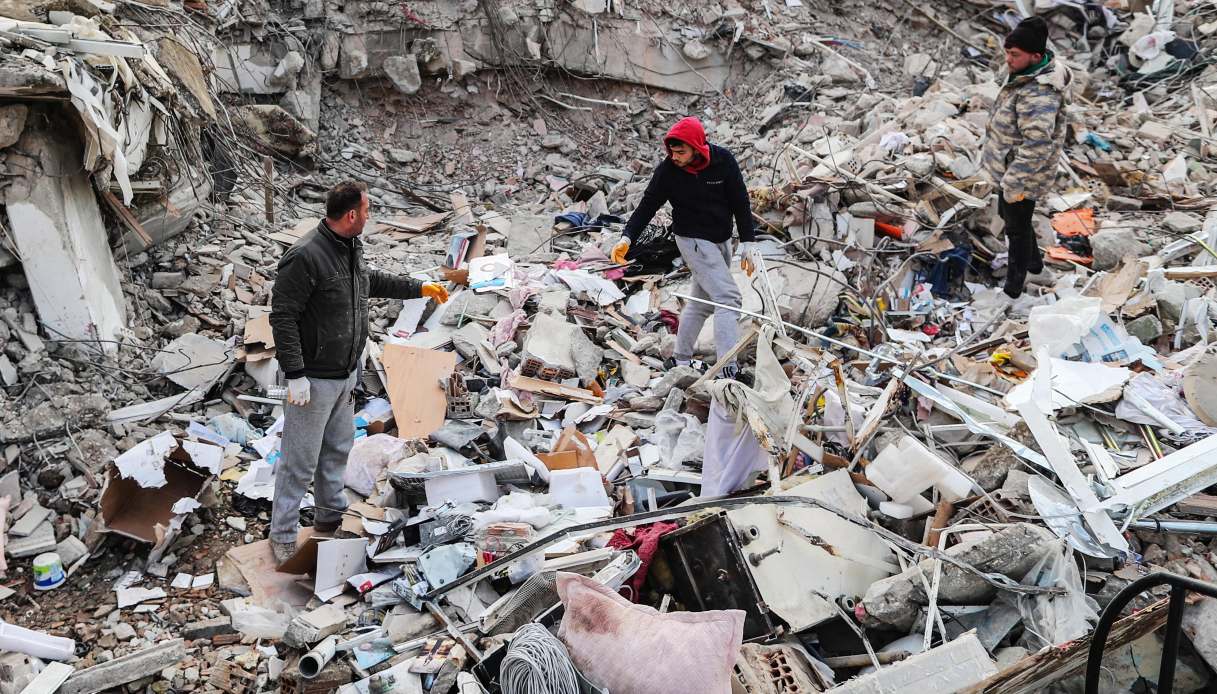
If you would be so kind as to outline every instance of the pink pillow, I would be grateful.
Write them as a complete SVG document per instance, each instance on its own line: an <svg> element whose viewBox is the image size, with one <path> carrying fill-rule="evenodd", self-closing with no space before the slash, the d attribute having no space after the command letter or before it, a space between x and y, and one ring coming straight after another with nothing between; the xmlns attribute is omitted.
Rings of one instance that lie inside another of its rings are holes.
<svg viewBox="0 0 1217 694"><path fill-rule="evenodd" d="M634 604L594 580L573 573L557 573L557 591L566 610L557 636L567 647L574 663L589 680L615 694L649 694L660 691L670 694L730 694L734 665L742 642L745 612L741 610L661 613L648 606Z"/></svg>

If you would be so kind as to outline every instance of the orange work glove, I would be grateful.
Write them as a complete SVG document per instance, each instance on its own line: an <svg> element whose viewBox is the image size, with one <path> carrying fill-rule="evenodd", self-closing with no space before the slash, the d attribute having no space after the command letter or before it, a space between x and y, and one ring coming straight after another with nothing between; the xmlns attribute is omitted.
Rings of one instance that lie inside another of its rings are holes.
<svg viewBox="0 0 1217 694"><path fill-rule="evenodd" d="M631 242L627 237L622 237L613 248L610 255L611 260L616 264L620 265L624 265L628 263L626 255L631 246Z"/></svg>
<svg viewBox="0 0 1217 694"><path fill-rule="evenodd" d="M433 282L427 282L422 285L421 290L422 296L433 299L440 304L445 303L448 299L448 292L441 284Z"/></svg>

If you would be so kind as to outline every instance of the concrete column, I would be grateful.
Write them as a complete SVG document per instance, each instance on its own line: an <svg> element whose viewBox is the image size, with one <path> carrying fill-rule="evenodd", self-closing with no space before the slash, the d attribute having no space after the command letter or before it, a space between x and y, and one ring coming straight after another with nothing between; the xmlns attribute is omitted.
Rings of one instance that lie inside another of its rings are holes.
<svg viewBox="0 0 1217 694"><path fill-rule="evenodd" d="M11 179L3 194L8 221L39 316L50 339L113 340L126 324L125 308L118 270L114 262L95 192L83 167L83 145L78 135L78 123L64 116L57 106L32 107L20 140L6 151L7 170L23 174ZM115 344L101 343L107 351L114 351Z"/></svg>

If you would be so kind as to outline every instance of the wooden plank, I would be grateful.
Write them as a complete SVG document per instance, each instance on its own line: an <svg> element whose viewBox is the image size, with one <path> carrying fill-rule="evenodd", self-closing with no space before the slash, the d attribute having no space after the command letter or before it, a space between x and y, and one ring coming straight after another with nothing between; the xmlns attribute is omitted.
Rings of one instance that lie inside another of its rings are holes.
<svg viewBox="0 0 1217 694"><path fill-rule="evenodd" d="M1166 279L1177 280L1184 280L1217 277L1217 265L1211 265L1207 266L1184 266L1163 268Z"/></svg>
<svg viewBox="0 0 1217 694"><path fill-rule="evenodd" d="M606 341L606 344L612 349L620 354L625 359L635 364L642 364L641 358L611 339Z"/></svg>
<svg viewBox="0 0 1217 694"><path fill-rule="evenodd" d="M442 352L393 344L385 345L382 360L388 382L387 389L398 432L398 437L404 439L420 439L426 437L443 425L447 408L447 398L440 380L452 376L456 363L456 352Z"/></svg>
<svg viewBox="0 0 1217 694"><path fill-rule="evenodd" d="M315 228L320 222L319 218L298 219L290 229L282 229L268 234L269 238L289 246L293 244L308 232Z"/></svg>
<svg viewBox="0 0 1217 694"><path fill-rule="evenodd" d="M404 216L397 216L390 218L377 220L377 222L393 229L413 234L420 234L430 231L449 217L450 213L446 212L440 212L416 217Z"/></svg>
<svg viewBox="0 0 1217 694"><path fill-rule="evenodd" d="M126 227L138 236L143 243L145 248L151 247L154 243L154 241L127 207L109 190L100 191L102 198L116 214Z"/></svg>
<svg viewBox="0 0 1217 694"><path fill-rule="evenodd" d="M1033 694L1046 691L1051 684L1084 670L1088 657L1092 634L1042 649L1006 667L982 682L961 690L961 694ZM1118 657L1117 649L1161 628L1166 623L1168 599L1164 598L1141 610L1115 621L1105 645L1105 653L1109 659Z"/></svg>
<svg viewBox="0 0 1217 694"><path fill-rule="evenodd" d="M1203 516L1217 516L1217 496L1200 493L1190 496L1178 502L1173 506L1172 511L1176 513L1182 513Z"/></svg>
<svg viewBox="0 0 1217 694"><path fill-rule="evenodd" d="M590 390L568 386L562 384L524 376L516 376L510 379L508 385L512 388L529 392L546 394L561 398L594 404L599 404L604 400Z"/></svg>

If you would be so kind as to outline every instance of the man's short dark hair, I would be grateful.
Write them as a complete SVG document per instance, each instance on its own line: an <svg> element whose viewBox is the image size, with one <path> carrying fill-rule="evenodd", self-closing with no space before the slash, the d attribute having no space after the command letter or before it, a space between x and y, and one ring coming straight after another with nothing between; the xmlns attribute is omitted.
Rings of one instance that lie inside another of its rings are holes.
<svg viewBox="0 0 1217 694"><path fill-rule="evenodd" d="M363 195L367 189L366 183L354 181L345 181L336 185L328 192L326 200L326 217L330 219L339 219L349 212L359 208Z"/></svg>

